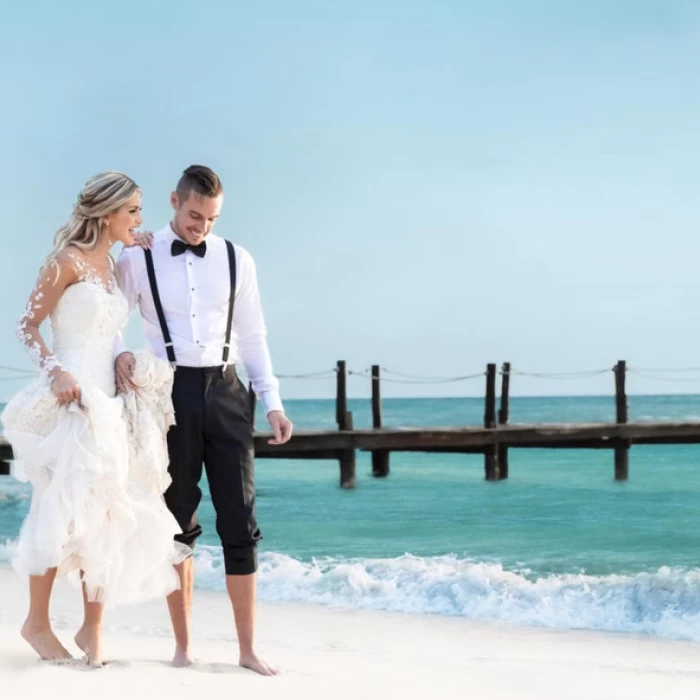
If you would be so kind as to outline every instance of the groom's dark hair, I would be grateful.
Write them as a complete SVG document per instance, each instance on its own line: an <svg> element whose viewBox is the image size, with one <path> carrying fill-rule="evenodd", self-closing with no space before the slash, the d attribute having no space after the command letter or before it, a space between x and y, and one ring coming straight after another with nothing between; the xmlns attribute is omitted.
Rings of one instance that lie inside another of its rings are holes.
<svg viewBox="0 0 700 700"><path fill-rule="evenodd" d="M216 197L223 193L223 188L220 179L210 168L200 165L192 165L185 169L177 185L176 190L180 202L186 201L192 191L197 196L212 197Z"/></svg>

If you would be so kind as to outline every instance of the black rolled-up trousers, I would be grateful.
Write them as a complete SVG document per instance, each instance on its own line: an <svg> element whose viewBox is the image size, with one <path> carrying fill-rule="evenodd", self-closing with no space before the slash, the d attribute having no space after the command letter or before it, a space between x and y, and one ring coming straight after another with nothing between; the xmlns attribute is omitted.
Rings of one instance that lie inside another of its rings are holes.
<svg viewBox="0 0 700 700"><path fill-rule="evenodd" d="M178 367L175 372L173 395L176 423L168 432L169 468L172 482L165 494L165 502L183 530L176 540L191 546L202 532L197 513L202 493L199 484L204 466L216 515L216 527L223 549L226 575L253 574L257 569L257 543L261 538L255 514L254 459L253 435L248 392L239 379L234 366L228 366L223 374L221 367Z"/></svg>

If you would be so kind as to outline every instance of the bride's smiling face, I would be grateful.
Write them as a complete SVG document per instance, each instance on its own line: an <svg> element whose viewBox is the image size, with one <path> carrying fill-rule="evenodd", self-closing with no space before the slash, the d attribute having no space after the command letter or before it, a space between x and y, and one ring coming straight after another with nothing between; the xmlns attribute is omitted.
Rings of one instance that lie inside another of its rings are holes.
<svg viewBox="0 0 700 700"><path fill-rule="evenodd" d="M137 191L123 204L105 217L106 229L112 242L121 242L126 246L130 246L134 244L134 234L141 225L143 220L141 214L141 194Z"/></svg>

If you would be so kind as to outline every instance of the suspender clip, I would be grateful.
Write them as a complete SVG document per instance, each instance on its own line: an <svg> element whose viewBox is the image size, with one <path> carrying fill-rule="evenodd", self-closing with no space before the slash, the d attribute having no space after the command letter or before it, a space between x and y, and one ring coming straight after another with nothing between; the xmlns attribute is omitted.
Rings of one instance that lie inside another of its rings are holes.
<svg viewBox="0 0 700 700"><path fill-rule="evenodd" d="M166 350L166 352L169 358L171 367L175 370L177 366L176 358L174 356L174 351L168 351L173 348L173 342L166 342L164 343ZM172 360L171 358L172 353Z"/></svg>

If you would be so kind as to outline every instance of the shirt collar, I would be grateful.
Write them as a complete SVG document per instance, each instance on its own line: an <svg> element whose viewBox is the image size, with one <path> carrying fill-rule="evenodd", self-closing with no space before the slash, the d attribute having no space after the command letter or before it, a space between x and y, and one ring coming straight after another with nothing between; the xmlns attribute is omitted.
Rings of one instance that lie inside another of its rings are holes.
<svg viewBox="0 0 700 700"><path fill-rule="evenodd" d="M164 241L170 246L175 240L182 240L174 231L170 222L162 231Z"/></svg>

